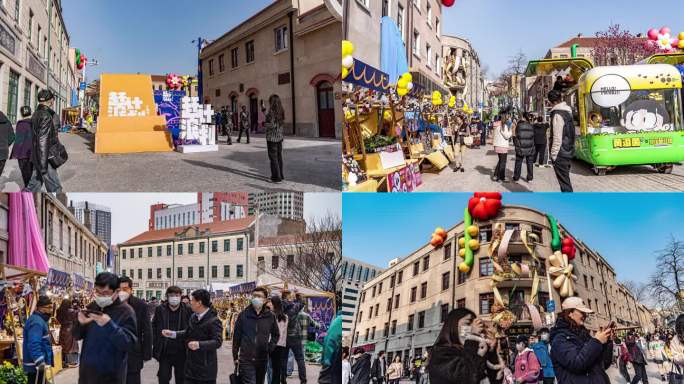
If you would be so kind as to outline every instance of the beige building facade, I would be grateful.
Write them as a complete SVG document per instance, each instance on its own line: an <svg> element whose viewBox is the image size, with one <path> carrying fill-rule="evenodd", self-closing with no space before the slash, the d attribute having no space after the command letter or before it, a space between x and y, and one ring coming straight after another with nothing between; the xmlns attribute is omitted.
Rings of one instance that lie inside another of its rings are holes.
<svg viewBox="0 0 684 384"><path fill-rule="evenodd" d="M456 96L458 101L462 101L475 110L485 103L486 99L485 79L482 70L478 53L473 47L469 40L461 37L444 35L442 37L443 47L444 69L443 74L445 86L449 89L452 95Z"/></svg>
<svg viewBox="0 0 684 384"><path fill-rule="evenodd" d="M319 0L277 0L202 49L201 56L202 63L203 101L212 105L215 111L224 107L238 113L244 105L250 114L250 125L256 128L263 119L264 110L269 110L268 100L271 95L279 95L285 111L285 133L298 136L313 137L340 138L341 109L335 99L340 89L339 76L341 55L338 42L341 36L341 23L328 1Z"/></svg>
<svg viewBox="0 0 684 384"><path fill-rule="evenodd" d="M519 206L505 206L493 221L479 223L481 248L476 252L474 266L468 274L458 272L457 266L462 260L458 255L457 239L463 235L464 227L462 222L448 230L448 238L443 247L435 248L426 244L408 256L392 263L389 268L363 286L353 330L353 346L361 346L370 351L384 350L391 354L401 354L404 361L421 354L432 346L448 312L457 307L469 308L484 319L489 320L494 297L490 284L493 267L487 254L493 223L504 223L506 229L515 229L508 251L510 260L534 264L521 239L521 230L536 234L540 240L534 247L537 255L544 257L551 254L551 233L545 213ZM596 313L587 324L593 329L614 319L620 326L633 326L652 331L650 312L617 283L615 272L603 257L578 240L574 271L577 277L576 292ZM514 287L509 307L519 317L516 326L531 326L531 319L522 304L529 302L533 278L520 278L500 283L498 287L503 297L508 297ZM545 276L545 268L541 263L536 267L542 277L536 304L543 309L552 298L559 313L561 300L555 290L549 293ZM572 235L565 227L560 233Z"/></svg>
<svg viewBox="0 0 684 384"><path fill-rule="evenodd" d="M443 65L443 45L441 32L442 20L442 6L440 1L436 0L344 0L343 5L345 14L344 27L344 38L352 42L355 48L354 57L376 68L380 69L381 41L381 18L387 16L393 20L403 37L409 69L413 76L413 83L419 85L427 95L436 89L446 95L447 90L444 86L442 73Z"/></svg>
<svg viewBox="0 0 684 384"><path fill-rule="evenodd" d="M70 104L72 93L77 87L76 72L69 46L70 39L62 15L61 0L1 0L0 5L0 109L14 124L20 117L19 110L21 106L28 105L35 109L38 91L49 87L57 95L55 109L58 113Z"/></svg>
<svg viewBox="0 0 684 384"><path fill-rule="evenodd" d="M93 282L98 271L106 270L108 245L94 234L88 228L80 222L68 208L66 196L62 194L55 196L49 193L34 194L37 214L43 236L44 243L47 253L50 267L59 271L69 273L73 278L75 273L81 276L87 281Z"/></svg>

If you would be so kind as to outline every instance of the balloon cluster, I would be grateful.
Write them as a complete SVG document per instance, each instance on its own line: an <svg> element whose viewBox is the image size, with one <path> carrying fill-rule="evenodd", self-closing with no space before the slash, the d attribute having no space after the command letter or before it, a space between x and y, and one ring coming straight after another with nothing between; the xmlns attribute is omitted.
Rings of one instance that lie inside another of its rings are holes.
<svg viewBox="0 0 684 384"><path fill-rule="evenodd" d="M684 32L679 33L678 37L672 36L671 29L668 27L663 27L660 29L652 28L647 31L648 40L645 43L647 50L657 51L667 53L675 52L677 48L684 49Z"/></svg>
<svg viewBox="0 0 684 384"><path fill-rule="evenodd" d="M399 96L403 96L407 94L408 94L408 92L412 90L414 85L412 81L412 76L409 72L402 74L400 78L397 82L397 93Z"/></svg>
<svg viewBox="0 0 684 384"><path fill-rule="evenodd" d="M82 53L79 49L75 49L75 63L78 70L82 70L85 66L87 63L87 59L86 55Z"/></svg>
<svg viewBox="0 0 684 384"><path fill-rule="evenodd" d="M474 112L474 110L466 103L464 103L463 110L463 112L469 115L473 114Z"/></svg>
<svg viewBox="0 0 684 384"><path fill-rule="evenodd" d="M464 226L466 229L464 233L464 237L459 238L458 242L459 248L459 256L465 260L458 265L459 272L468 273L472 267L474 260L474 253L481 247L478 239L479 229L472 221L472 217L467 207L464 212Z"/></svg>
<svg viewBox="0 0 684 384"><path fill-rule="evenodd" d="M354 63L353 53L354 51L354 45L350 41L346 40L342 40L342 79L345 79L349 74L349 72L352 67Z"/></svg>
<svg viewBox="0 0 684 384"><path fill-rule="evenodd" d="M439 106L443 104L443 101L441 93L438 91L434 91L432 94L432 104L435 106Z"/></svg>
<svg viewBox="0 0 684 384"><path fill-rule="evenodd" d="M455 1L456 0L442 0L442 4L446 7L450 7L454 5Z"/></svg>
<svg viewBox="0 0 684 384"><path fill-rule="evenodd" d="M182 88L183 84L182 78L179 75L175 74L167 74L166 80L166 84L169 89L174 90L179 90Z"/></svg>
<svg viewBox="0 0 684 384"><path fill-rule="evenodd" d="M454 108L456 104L456 97L452 95L449 100L448 105L449 108Z"/></svg>
<svg viewBox="0 0 684 384"><path fill-rule="evenodd" d="M181 84L182 88L185 88L189 87L190 83L189 76L187 75L185 75L181 77Z"/></svg>
<svg viewBox="0 0 684 384"><path fill-rule="evenodd" d="M501 201L502 197L501 193L497 192L476 192L472 198L468 201L468 210L474 219L484 221L494 217L498 212L502 205Z"/></svg>
<svg viewBox="0 0 684 384"><path fill-rule="evenodd" d="M447 232L442 228L441 227L437 227L433 233L431 239L430 243L433 247L437 247L442 245L446 239L447 237Z"/></svg>
<svg viewBox="0 0 684 384"><path fill-rule="evenodd" d="M565 255L567 255L569 261L572 261L575 257L576 251L574 239L571 237L567 236L562 239L561 244L562 244L561 249L561 253Z"/></svg>

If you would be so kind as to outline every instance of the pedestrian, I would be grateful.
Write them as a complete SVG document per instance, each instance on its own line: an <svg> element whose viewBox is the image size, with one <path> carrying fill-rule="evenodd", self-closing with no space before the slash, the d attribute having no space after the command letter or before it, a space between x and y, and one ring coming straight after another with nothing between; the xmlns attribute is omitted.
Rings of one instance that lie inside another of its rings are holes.
<svg viewBox="0 0 684 384"><path fill-rule="evenodd" d="M370 384L371 375L370 377L371 370L371 356L365 352L363 348L357 347L354 352L354 355L351 367L351 377L350 384Z"/></svg>
<svg viewBox="0 0 684 384"><path fill-rule="evenodd" d="M272 378L270 382L272 384L285 384L287 380L287 350L286 341L287 337L288 317L284 312L281 298L278 296L272 296L271 299L272 311L278 327L279 335L276 345L270 355L270 361L272 369Z"/></svg>
<svg viewBox="0 0 684 384"><path fill-rule="evenodd" d="M648 344L649 353L652 359L657 366L661 377L661 381L666 381L666 375L667 371L665 370L664 363L665 358L664 357L665 337L658 334L654 334Z"/></svg>
<svg viewBox="0 0 684 384"><path fill-rule="evenodd" d="M156 309L159 305L159 302L156 296L153 296L149 301L147 304L147 310L149 318L152 319L156 311Z"/></svg>
<svg viewBox="0 0 684 384"><path fill-rule="evenodd" d="M181 298L181 302L189 306L190 304L190 299L188 295L182 295Z"/></svg>
<svg viewBox="0 0 684 384"><path fill-rule="evenodd" d="M65 367L77 367L79 358L79 345L72 335L71 330L77 321L78 310L74 309L72 301L69 298L63 299L57 311L56 318L60 325L59 338L59 343L62 349L63 358Z"/></svg>
<svg viewBox="0 0 684 384"><path fill-rule="evenodd" d="M467 148L467 144L472 142L472 138L468 131L468 125L465 116L460 115L456 118L455 127L456 135L457 139L456 141L458 146L457 161L456 169L454 171L458 170L463 173L465 172L464 167L464 158Z"/></svg>
<svg viewBox="0 0 684 384"><path fill-rule="evenodd" d="M79 311L73 330L73 335L76 340L82 340L82 352L80 358L78 384L126 384L128 353L136 347L136 316L134 310L127 304L120 301L118 294L120 287L119 277L111 272L101 272L96 277L94 285L95 300L87 305L85 310Z"/></svg>
<svg viewBox="0 0 684 384"><path fill-rule="evenodd" d="M154 339L152 353L153 357L159 362L158 376L159 384L169 384L172 376L172 370L175 380L175 384L183 384L185 376L184 369L186 357L186 351L185 347L178 338L174 339L163 337L161 332L163 328L173 331L180 331L188 328L190 319L192 315L192 311L188 305L181 302L181 296L182 290L177 286L169 286L166 291L166 302L156 307L152 323Z"/></svg>
<svg viewBox="0 0 684 384"><path fill-rule="evenodd" d="M198 289L191 293L190 306L194 314L191 317L186 329L179 331L174 331L164 328L161 332L162 336L174 339L179 339L186 349L186 357L184 371L185 375L184 384L216 384L218 369L217 350L222 346L222 324L211 304L211 295L206 289Z"/></svg>
<svg viewBox="0 0 684 384"><path fill-rule="evenodd" d="M634 384L640 381L645 384L648 384L648 377L645 366L648 364L644 355L642 347L637 342L637 336L633 332L629 332L625 340L625 346L626 350L629 355L630 361L634 370L634 375L630 383Z"/></svg>
<svg viewBox="0 0 684 384"><path fill-rule="evenodd" d="M26 187L30 181L33 170L33 166L31 160L32 136L31 123L31 116L32 112L30 106L24 106L19 110L22 116L22 120L18 121L16 127L16 134L10 157L12 159L17 159L22 177L24 187Z"/></svg>
<svg viewBox="0 0 684 384"><path fill-rule="evenodd" d="M680 314L676 319L675 324L675 332L670 341L669 349L671 354L671 362L672 366L668 378L669 384L684 384L684 314Z"/></svg>
<svg viewBox="0 0 684 384"><path fill-rule="evenodd" d="M29 183L25 186L24 191L31 192L40 192L44 183L47 191L59 193L62 189L57 170L63 163L67 161L68 156L64 147L59 141L58 137L59 125L59 121L53 108L55 95L49 90L41 90L38 94L38 100L39 104L31 120L31 129L32 145L31 154L32 158L33 172Z"/></svg>
<svg viewBox="0 0 684 384"><path fill-rule="evenodd" d="M150 320L148 313L148 306L140 299L132 295L132 291L133 283L131 278L123 275L120 279L120 289L118 294L120 301L129 305L135 311L137 330L135 348L129 351L127 369L127 384L141 384L141 371L145 361L151 360L152 354L152 341L153 335Z"/></svg>
<svg viewBox="0 0 684 384"><path fill-rule="evenodd" d="M575 128L572 115L572 110L562 98L561 93L555 90L551 90L548 95L548 99L552 104L551 115L550 154L556 176L562 192L573 192L570 176L571 161L574 155L575 149Z"/></svg>
<svg viewBox="0 0 684 384"><path fill-rule="evenodd" d="M250 304L238 316L235 325L232 348L232 355L242 384L263 384L266 373L266 366L269 354L273 352L280 339L279 326L275 315L264 305L269 292L264 287L258 286L252 290ZM280 378L276 375L274 369L273 382Z"/></svg>
<svg viewBox="0 0 684 384"><path fill-rule="evenodd" d="M490 123L486 122L480 121L479 125L480 133L480 145L485 146L486 148L487 142L487 132L488 124Z"/></svg>
<svg viewBox="0 0 684 384"><path fill-rule="evenodd" d="M36 309L26 321L23 331L22 353L23 369L27 376L29 384L38 383L43 383L45 379L45 373L48 366L54 366L54 358L51 344L48 323L53 311L53 304L48 296L42 295L37 298Z"/></svg>
<svg viewBox="0 0 684 384"><path fill-rule="evenodd" d="M447 384L451 383L468 384L476 384L485 378L485 369L486 365L484 356L486 352L486 345L482 336L484 329L483 322L471 311L465 308L457 308L449 312L431 351L431 357L428 369L431 384Z"/></svg>
<svg viewBox="0 0 684 384"><path fill-rule="evenodd" d="M536 121L533 125L534 129L534 134L535 156L538 161L536 165L538 167L542 166L545 167L550 167L547 163L547 153L548 149L547 144L547 132L549 128L549 125L543 121L543 116L538 116Z"/></svg>
<svg viewBox="0 0 684 384"><path fill-rule="evenodd" d="M232 133L234 124L233 123L233 112L229 111L224 107L221 113L222 128L224 133L227 137L227 141L228 145L232 145Z"/></svg>
<svg viewBox="0 0 684 384"><path fill-rule="evenodd" d="M538 330L539 340L531 345L532 350L533 350L541 368L541 373L540 377L544 384L554 384L555 378L555 373L553 369L553 364L551 360L549 349L549 329L545 327Z"/></svg>
<svg viewBox="0 0 684 384"><path fill-rule="evenodd" d="M420 377L419 384L429 384L429 376L428 372L429 362L429 355L427 351L423 352L423 356L420 368Z"/></svg>
<svg viewBox="0 0 684 384"><path fill-rule="evenodd" d="M630 375L628 369L628 364L630 361L630 356L624 344L620 338L616 338L616 344L618 348L618 366L621 376L625 379L627 383L631 382Z"/></svg>
<svg viewBox="0 0 684 384"><path fill-rule="evenodd" d="M253 131L259 133L263 131L265 127L265 118L267 111L267 110L264 105L263 98L260 102L260 106L257 121L257 125Z"/></svg>
<svg viewBox="0 0 684 384"><path fill-rule="evenodd" d="M555 324L550 333L551 345L551 357L558 382L563 384L567 383L576 384L597 384L602 383L609 384L610 380L605 370L610 367L612 351L612 335L614 331L611 326L597 332L593 338L584 325L586 317L594 311L587 307L580 297L567 297L562 304L562 309Z"/></svg>
<svg viewBox="0 0 684 384"><path fill-rule="evenodd" d="M0 111L0 176L4 170L5 165L9 155L9 148L13 143L15 139L15 133L12 124L4 113Z"/></svg>
<svg viewBox="0 0 684 384"><path fill-rule="evenodd" d="M493 141L495 152L498 157L498 161L494 171L494 181L507 182L505 175L506 175L506 164L509 147L509 141L512 135L511 130L506 122L506 115L497 117L494 124Z"/></svg>
<svg viewBox="0 0 684 384"><path fill-rule="evenodd" d="M225 107L221 110L217 110L214 115L214 121L216 129L220 131L221 134L225 134L224 123L223 125L222 118L222 113L225 108Z"/></svg>
<svg viewBox="0 0 684 384"><path fill-rule="evenodd" d="M342 384L342 314L338 313L336 317L331 322L326 335L323 341L323 350L321 358L321 368L318 381L319 384Z"/></svg>
<svg viewBox="0 0 684 384"><path fill-rule="evenodd" d="M521 176L521 171L523 160L526 164L527 168L527 182L532 182L533 178L533 166L535 155L534 132L534 128L530 122L530 117L528 113L524 113L522 119L518 121L515 127L515 131L513 134L513 140L515 147L515 151L516 155L513 180L517 182Z"/></svg>
<svg viewBox="0 0 684 384"><path fill-rule="evenodd" d="M349 384L351 377L351 365L349 359L349 347L344 346L346 347L343 347L342 356L342 384Z"/></svg>
<svg viewBox="0 0 684 384"><path fill-rule="evenodd" d="M403 365L401 361L401 355L397 354L394 358L394 360L387 369L387 375L389 384L399 384L400 379L403 377ZM384 365L384 359L383 362Z"/></svg>
<svg viewBox="0 0 684 384"><path fill-rule="evenodd" d="M379 351L377 356L375 360L373 360L371 367L371 379L374 383L381 384L385 383L386 379L388 375L388 369L385 357L385 351Z"/></svg>
<svg viewBox="0 0 684 384"><path fill-rule="evenodd" d="M282 151L283 143L283 134L284 112L279 96L274 94L269 97L269 110L266 115L266 136L268 156L270 161L271 171L271 181L278 183L284 180Z"/></svg>
<svg viewBox="0 0 684 384"><path fill-rule="evenodd" d="M282 293L282 298L284 311L289 319L294 319L294 321L288 322L288 326L286 343L288 350L292 352L297 365L299 378L301 383L307 383L306 369L303 344L305 340L308 323L301 321L304 319L299 316L304 307L303 297L299 294L295 294L294 300L290 300L292 293L285 289Z"/></svg>
<svg viewBox="0 0 684 384"><path fill-rule="evenodd" d="M241 105L241 111L239 114L239 132L237 141L239 144L244 131L246 135L246 143L249 144L250 142L250 115L245 105Z"/></svg>
<svg viewBox="0 0 684 384"><path fill-rule="evenodd" d="M490 384L499 384L503 383L504 377L504 370L506 369L506 365L501 355L501 345L499 341L496 337L496 330L489 327L487 340L488 350L485 355L486 363L486 374Z"/></svg>
<svg viewBox="0 0 684 384"><path fill-rule="evenodd" d="M517 354L515 358L514 369L515 384L526 383L537 383L540 376L540 365L535 353L532 349L528 347L529 343L529 338L525 335L518 335L516 339L516 348Z"/></svg>

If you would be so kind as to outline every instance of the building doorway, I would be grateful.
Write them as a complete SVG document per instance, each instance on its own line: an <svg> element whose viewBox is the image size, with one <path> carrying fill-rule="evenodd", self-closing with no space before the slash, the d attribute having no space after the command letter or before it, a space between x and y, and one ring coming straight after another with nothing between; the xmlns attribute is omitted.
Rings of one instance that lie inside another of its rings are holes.
<svg viewBox="0 0 684 384"><path fill-rule="evenodd" d="M250 124L250 129L252 132L256 131L258 123L258 99L257 95L253 93L249 97L249 102Z"/></svg>
<svg viewBox="0 0 684 384"><path fill-rule="evenodd" d="M316 87L317 94L318 116L319 137L335 138L335 111L334 104L335 106L333 87L331 83L327 81L321 81Z"/></svg>
<svg viewBox="0 0 684 384"><path fill-rule="evenodd" d="M230 97L230 116L232 120L233 126L233 130L239 129L238 124L238 99L237 95L233 95L231 96Z"/></svg>

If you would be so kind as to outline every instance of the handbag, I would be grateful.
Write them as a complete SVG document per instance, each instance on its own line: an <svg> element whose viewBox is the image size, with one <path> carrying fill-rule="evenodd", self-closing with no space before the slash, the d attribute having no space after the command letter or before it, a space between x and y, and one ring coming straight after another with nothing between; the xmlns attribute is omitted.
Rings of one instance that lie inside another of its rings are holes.
<svg viewBox="0 0 684 384"><path fill-rule="evenodd" d="M473 145L473 137L471 136L465 136L464 139L464 143L466 146L470 146Z"/></svg>
<svg viewBox="0 0 684 384"><path fill-rule="evenodd" d="M229 383L232 384L241 384L241 379L238 373L238 366L236 363L235 371L229 375Z"/></svg>
<svg viewBox="0 0 684 384"><path fill-rule="evenodd" d="M50 147L48 154L48 161L52 167L56 169L65 163L68 159L68 154L65 147L62 143L58 141Z"/></svg>
<svg viewBox="0 0 684 384"><path fill-rule="evenodd" d="M672 364L672 368L668 375L668 384L684 384L684 375L679 372L681 372L678 365L673 361ZM674 371L676 366L676 368L677 372Z"/></svg>

